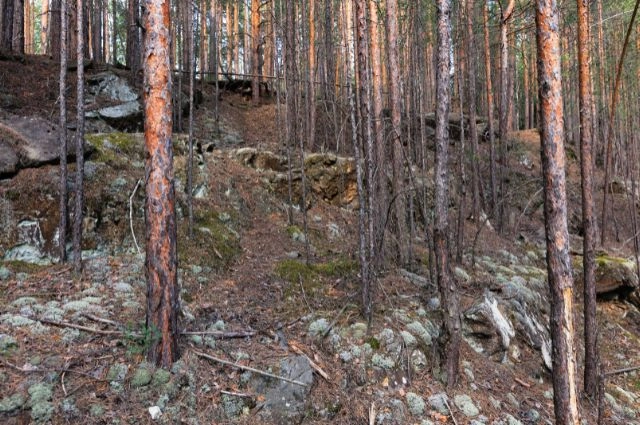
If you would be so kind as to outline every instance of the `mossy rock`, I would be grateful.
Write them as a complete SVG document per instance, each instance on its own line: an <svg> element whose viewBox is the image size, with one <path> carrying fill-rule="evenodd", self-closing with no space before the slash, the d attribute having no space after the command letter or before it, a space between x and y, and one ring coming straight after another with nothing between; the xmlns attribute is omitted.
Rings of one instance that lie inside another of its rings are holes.
<svg viewBox="0 0 640 425"><path fill-rule="evenodd" d="M230 226L234 221L232 215L230 221L227 216L214 211L196 213L193 237L189 239L186 225L178 232L180 239L178 243L178 256L181 264L190 264L200 266L207 266L217 271L227 269L241 252L240 237Z"/></svg>
<svg viewBox="0 0 640 425"><path fill-rule="evenodd" d="M595 260L596 266L595 274L596 286L596 291L598 295L603 295L611 293L619 293L625 296L634 291L639 287L639 282L635 262L630 259L603 254L597 256ZM583 265L582 256L575 256L573 262L574 272L581 282L582 280Z"/></svg>

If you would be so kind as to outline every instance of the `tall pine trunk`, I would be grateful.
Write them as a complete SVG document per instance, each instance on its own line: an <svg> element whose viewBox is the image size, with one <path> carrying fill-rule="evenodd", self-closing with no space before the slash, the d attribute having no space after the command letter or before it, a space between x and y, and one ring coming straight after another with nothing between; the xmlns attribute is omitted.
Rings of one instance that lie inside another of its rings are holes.
<svg viewBox="0 0 640 425"><path fill-rule="evenodd" d="M146 230L146 256L145 265L147 285L147 297L146 326L152 337L147 356L151 363L168 368L179 357L178 338L178 317L179 306L177 272L177 250L172 135L170 48L170 11L169 0L146 0L144 72L145 144L145 172L146 194L145 208Z"/></svg>
<svg viewBox="0 0 640 425"><path fill-rule="evenodd" d="M456 384L458 375L460 343L460 319L456 283L451 273L450 266L448 208L449 203L448 182L448 156L449 134L448 124L451 99L450 89L451 13L451 0L437 0L437 32L436 103L436 133L435 176L435 210L434 239L437 281L440 294L443 314L443 330L440 343L440 353L447 376L447 386L451 388Z"/></svg>
<svg viewBox="0 0 640 425"><path fill-rule="evenodd" d="M556 0L538 0L536 6L539 97L541 112L541 154L543 175L547 270L551 297L550 329L552 341L554 406L556 425L577 425L580 421L577 402L576 373L576 358L574 338L573 307L573 282L567 223L567 206L565 172L565 161L561 75L560 63L559 14Z"/></svg>

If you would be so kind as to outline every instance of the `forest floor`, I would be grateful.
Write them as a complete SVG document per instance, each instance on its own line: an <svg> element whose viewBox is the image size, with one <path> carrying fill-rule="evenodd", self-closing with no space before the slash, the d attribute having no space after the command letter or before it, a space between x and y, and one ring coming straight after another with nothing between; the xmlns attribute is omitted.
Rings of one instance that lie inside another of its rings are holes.
<svg viewBox="0 0 640 425"><path fill-rule="evenodd" d="M212 86L204 85L204 103L197 109L195 135L204 152L198 156L195 183L203 192L195 201L196 236L187 239L184 189L178 188L179 258L181 293L181 359L168 373L145 363L144 351L152 334L144 329L146 297L144 255L136 252L131 229L144 246L143 190L133 189L144 174L141 138L115 158L101 150L89 158L87 178L87 258L82 276L74 276L68 264L34 265L16 261L0 263L0 420L7 424L50 423L140 424L145 423L194 423L471 424L553 424L551 374L545 365L538 345L516 326L511 346L506 351L477 348L497 336L470 330L462 345L460 383L450 390L443 387L436 344L441 315L436 288L429 278L426 244L421 237L414 240L412 272L388 267L381 271L374 286L374 316L369 328L360 316L357 256L357 214L352 205L336 205L313 195L307 214L309 231L304 236L301 210L295 210L290 224L285 196L270 173L259 167L248 167L239 152L243 147L283 154L275 101L265 99L258 107L237 94L223 93L220 105L220 133L214 132ZM539 144L536 130L514 133L509 168L508 229L504 235L466 220L464 258L456 269L463 311L468 312L490 292L509 298L502 275L511 283L524 276L531 293L544 278L544 227L541 206ZM57 165L45 165L0 181L4 231L17 234L16 222L40 220L45 243L52 246L57 216ZM25 64L0 60L0 109L15 115L55 119L57 68L46 59L29 57ZM598 303L603 369L609 371L640 365L640 311L624 300L614 299ZM613 375L606 381L605 424L634 424L640 416L640 375L633 371ZM579 171L575 157L570 157L568 190L573 250L579 251ZM176 176L185 183L184 144L176 146ZM607 250L618 258L630 256L630 249L621 238ZM621 212L612 228L618 235L629 235L630 223ZM595 424L593 403L583 399L583 417ZM262 376L262 372L308 383L304 386ZM545 288L532 295L544 312ZM152 420L150 407L158 407L163 416ZM501 307L515 324L516 320L501 298ZM577 306L582 298L579 283L576 287ZM202 353L234 364L207 359ZM0 254L11 248L2 241ZM73 117L73 97L67 100ZM622 194L613 201L625 205ZM301 359L303 366L289 367ZM305 239L310 247L308 260Z"/></svg>

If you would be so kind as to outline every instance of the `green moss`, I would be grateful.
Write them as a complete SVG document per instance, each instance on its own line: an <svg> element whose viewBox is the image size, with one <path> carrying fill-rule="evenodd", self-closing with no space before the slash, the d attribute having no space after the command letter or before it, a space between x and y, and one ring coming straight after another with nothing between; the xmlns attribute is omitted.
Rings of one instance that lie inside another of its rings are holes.
<svg viewBox="0 0 640 425"><path fill-rule="evenodd" d="M323 279L330 278L346 277L356 272L358 266L357 262L348 260L340 260L324 263L310 264L308 265L303 262L292 259L286 259L276 264L275 270L275 274L282 279L290 283L289 287L285 289L284 293L287 297L301 290L298 285L302 284L308 296L318 290Z"/></svg>
<svg viewBox="0 0 640 425"><path fill-rule="evenodd" d="M120 168L126 165L130 159L142 159L144 148L144 142L140 133L132 133L115 132L111 133L99 133L86 135L86 141L96 148L92 159L98 162L102 162L110 165L116 168Z"/></svg>
<svg viewBox="0 0 640 425"><path fill-rule="evenodd" d="M188 238L188 233L186 227L180 231L181 237L178 246L179 261L183 264L187 264L211 267L216 270L222 270L228 268L241 252L241 248L238 234L220 219L220 213L214 211L197 212L194 222L194 233L192 238ZM228 223L233 222L233 218L227 221L228 215L223 217Z"/></svg>
<svg viewBox="0 0 640 425"><path fill-rule="evenodd" d="M303 232L298 226L294 225L289 225L286 230L289 236L293 237L296 234L302 234Z"/></svg>
<svg viewBox="0 0 640 425"><path fill-rule="evenodd" d="M372 336L364 342L368 343L371 347L372 349L377 350L380 348L380 343L378 339Z"/></svg>
<svg viewBox="0 0 640 425"><path fill-rule="evenodd" d="M14 273L24 273L31 274L42 270L46 267L44 266L34 263L30 263L22 261L7 261L3 264Z"/></svg>

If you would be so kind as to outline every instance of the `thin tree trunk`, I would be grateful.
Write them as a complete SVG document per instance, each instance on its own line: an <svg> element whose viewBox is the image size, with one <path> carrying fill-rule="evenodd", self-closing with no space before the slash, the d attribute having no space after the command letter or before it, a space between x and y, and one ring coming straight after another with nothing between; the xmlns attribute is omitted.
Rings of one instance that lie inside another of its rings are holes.
<svg viewBox="0 0 640 425"><path fill-rule="evenodd" d="M308 138L308 145L311 150L315 149L316 117L316 58L315 41L316 37L315 22L315 0L309 0L309 48L308 52L309 68L309 89L308 87L309 111Z"/></svg>
<svg viewBox="0 0 640 425"><path fill-rule="evenodd" d="M382 69L381 59L380 36L378 28L380 24L375 0L369 0L370 28L370 50L372 78L373 120L375 143L374 147L376 171L374 175L375 181L370 182L370 190L374 190L377 202L371 206L374 210L371 219L373 226L373 232L372 236L375 248L373 253L374 257L370 260L380 266L384 260L384 217L388 208L388 201L386 163L387 159L386 154L383 114L382 85L381 73Z"/></svg>
<svg viewBox="0 0 640 425"><path fill-rule="evenodd" d="M260 99L260 82L259 67L261 46L260 29L260 4L261 0L251 0L251 35L252 41L251 46L251 60L252 64L251 68L252 80L252 99L255 104L258 104Z"/></svg>
<svg viewBox="0 0 640 425"><path fill-rule="evenodd" d="M633 12L626 34L617 68L615 83L611 101L608 125L606 152L605 165L605 171L604 190L602 214L601 235L601 242L603 245L606 241L607 218L608 212L608 203L610 176L612 166L613 144L613 132L612 130L615 118L617 104L619 99L619 95L621 80L625 57L636 16L640 5L640 0L636 0L635 6Z"/></svg>
<svg viewBox="0 0 640 425"><path fill-rule="evenodd" d="M504 230L505 212L506 203L504 201L506 196L505 175L508 169L507 154L507 136L509 129L509 110L510 106L509 85L509 56L508 33L509 25L515 4L515 0L508 0L508 4L501 10L500 27L500 44L501 48L500 63L500 100L499 123L500 155L501 166L500 169L500 195L503 201L499 205L499 227L502 232Z"/></svg>
<svg viewBox="0 0 640 425"><path fill-rule="evenodd" d="M2 13L2 34L0 34L0 50L12 51L13 46L12 40L13 36L14 12L14 0L4 0L3 8Z"/></svg>
<svg viewBox="0 0 640 425"><path fill-rule="evenodd" d="M144 56L145 96L145 172L146 194L145 214L146 224L146 257L145 264L147 283L147 300L146 325L149 332L155 337L151 339L147 359L154 364L167 368L179 357L178 338L178 318L179 306L177 272L177 255L174 176L173 167L171 96L170 43L170 11L169 0L145 0L145 52Z"/></svg>
<svg viewBox="0 0 640 425"><path fill-rule="evenodd" d="M84 9L83 0L77 0L77 17L76 21L77 27L77 44L76 48L77 56L77 119L76 142L75 206L73 232L73 250L74 270L76 274L80 274L82 270L82 244L83 222L84 190L84 79L84 50L85 46L84 33Z"/></svg>
<svg viewBox="0 0 640 425"><path fill-rule="evenodd" d="M487 97L487 110L488 122L487 126L489 135L490 151L490 179L491 205L493 214L496 214L497 202L496 162L495 147L495 134L493 118L494 114L494 101L492 83L490 49L488 23L488 16L489 0L487 0L483 8L483 24L484 42L485 70Z"/></svg>
<svg viewBox="0 0 640 425"><path fill-rule="evenodd" d="M582 201L582 217L584 234L583 243L584 320L585 352L584 391L592 400L596 400L599 374L597 339L598 332L596 314L595 257L594 251L595 241L593 186L593 170L592 151L593 147L592 126L592 104L593 100L591 88L591 66L589 35L589 0L577 0L578 28L578 46L580 109L580 134Z"/></svg>
<svg viewBox="0 0 640 425"><path fill-rule="evenodd" d="M406 198L404 194L404 159L402 142L400 77L398 47L398 29L397 0L388 0L386 9L387 49L389 67L391 119L393 147L393 190L395 199L394 206L396 225L396 235L398 254L398 263L403 266L408 260L408 247L406 217Z"/></svg>
<svg viewBox="0 0 640 425"><path fill-rule="evenodd" d="M437 0L437 48L436 127L435 188L435 214L434 237L435 254L438 286L441 298L444 326L441 336L440 351L441 356L444 360L447 377L447 385L450 389L456 384L458 375L460 343L460 319L456 283L451 274L450 267L448 238L449 234L448 213L449 196L448 191L448 147L449 141L448 124L451 96L449 91L450 81L451 19L451 0Z"/></svg>
<svg viewBox="0 0 640 425"><path fill-rule="evenodd" d="M478 155L479 151L476 121L476 72L477 72L475 55L476 49L475 37L473 25L473 18L475 14L475 4L474 0L467 0L466 24L467 26L467 67L468 77L467 82L468 96L470 132L471 154L472 159L471 163L472 171L472 194L473 198L472 209L473 219L480 224L480 189L479 182L480 178L479 159Z"/></svg>
<svg viewBox="0 0 640 425"><path fill-rule="evenodd" d="M50 13L49 4L49 0L44 0L42 3L42 12L40 16L40 22L41 26L40 31L41 54L47 55L50 53L49 32Z"/></svg>
<svg viewBox="0 0 640 425"><path fill-rule="evenodd" d="M189 101L188 146L187 181L188 224L188 230L189 238L193 238L193 148L194 112L194 96L195 74L195 53L194 44L195 32L193 27L194 11L194 6L191 2L187 2L187 25L188 41L189 75Z"/></svg>
<svg viewBox="0 0 640 425"><path fill-rule="evenodd" d="M60 262L64 263L67 259L66 250L68 219L68 200L67 177L67 145L66 88L67 66L67 37L66 0L61 0L59 12L62 17L58 35L61 38L58 40L60 48L59 52L60 60L59 87L59 95L60 133L59 137L60 149L60 180L59 184L60 196L60 222L58 230L59 234L59 254Z"/></svg>
<svg viewBox="0 0 640 425"><path fill-rule="evenodd" d="M14 7L13 25L12 44L12 51L19 54L24 54L25 50L24 13L25 10L24 5L24 0L15 0Z"/></svg>
<svg viewBox="0 0 640 425"><path fill-rule="evenodd" d="M556 0L538 0L536 6L537 47L538 57L539 100L541 109L541 153L543 173L545 208L545 221L548 277L551 295L551 310L550 327L553 349L553 372L554 406L556 425L575 425L580 423L577 401L576 372L573 314L573 282L567 224L567 207L565 173L565 159L560 59L559 22L559 13Z"/></svg>

